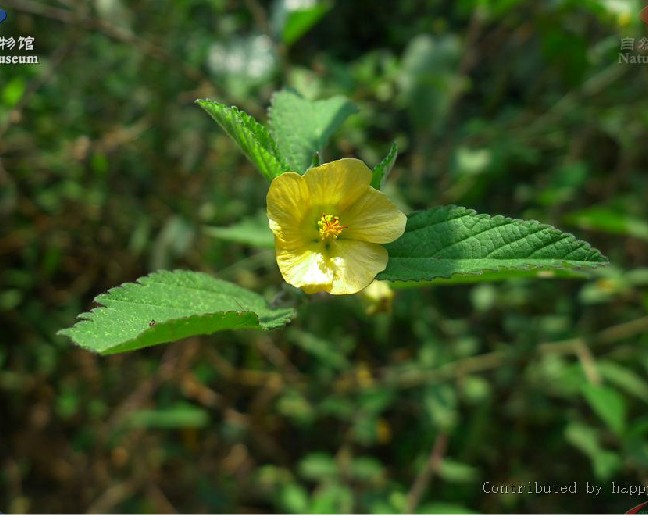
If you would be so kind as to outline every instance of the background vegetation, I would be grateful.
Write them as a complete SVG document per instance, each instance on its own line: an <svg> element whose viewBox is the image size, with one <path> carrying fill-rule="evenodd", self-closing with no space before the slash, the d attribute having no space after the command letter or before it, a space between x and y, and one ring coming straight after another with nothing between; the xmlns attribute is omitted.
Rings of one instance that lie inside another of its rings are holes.
<svg viewBox="0 0 648 520"><path fill-rule="evenodd" d="M648 484L648 154L647 66L618 63L621 38L634 38L637 46L648 30L639 20L640 1L612 0L530 2L511 0L296 1L168 0L2 0L9 17L0 28L0 36L33 35L40 64L0 66L0 511L14 513L431 512L619 513L643 500L613 491L612 483ZM159 268L186 268L212 273L274 298L282 285L271 251L215 238L205 229L237 223L263 209L267 184L193 100L208 97L237 105L262 120L272 92L285 85L312 97L346 94L360 108L336 136L325 160L354 155L374 166L396 139L401 153L386 189L406 209L421 209L454 202L488 213L548 222L584 238L608 255L613 266L581 280L527 279L400 291L390 311L369 317L360 298L310 298L301 303L298 321L273 333L230 332L103 359L74 347L55 331L70 325L98 293ZM578 484L575 494L484 494L481 483ZM585 493L587 483L603 486L598 497Z"/></svg>

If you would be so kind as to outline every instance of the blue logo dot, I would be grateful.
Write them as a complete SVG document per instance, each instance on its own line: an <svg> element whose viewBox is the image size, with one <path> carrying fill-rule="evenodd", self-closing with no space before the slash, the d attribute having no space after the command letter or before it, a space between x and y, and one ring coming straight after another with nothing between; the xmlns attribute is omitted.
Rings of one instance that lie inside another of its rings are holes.
<svg viewBox="0 0 648 520"><path fill-rule="evenodd" d="M2 9L0 9L0 24L5 21L5 20L7 17L7 12Z"/></svg>

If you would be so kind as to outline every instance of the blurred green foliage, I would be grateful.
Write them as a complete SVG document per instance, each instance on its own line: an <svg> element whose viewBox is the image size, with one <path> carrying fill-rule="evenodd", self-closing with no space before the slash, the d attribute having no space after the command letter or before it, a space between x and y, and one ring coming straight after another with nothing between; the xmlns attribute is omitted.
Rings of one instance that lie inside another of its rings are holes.
<svg viewBox="0 0 648 520"><path fill-rule="evenodd" d="M8 14L0 35L33 35L40 64L0 66L0 508L1 512L210 513L231 512L358 513L437 512L619 513L642 500L612 492L611 482L648 483L648 249L646 234L648 181L646 75L644 66L618 63L621 38L640 40L648 33L638 16L641 2L618 0L534 2L491 0L372 2L165 0L28 1L2 0ZM585 280L523 279L399 292L389 312L368 317L359 298L303 298L282 288L272 252L256 239L241 245L212 230L243 222L263 208L266 186L224 133L192 102L208 96L240 107L262 120L272 92L285 85L313 99L345 94L360 108L334 137L329 158L354 155L375 166L395 140L400 154L384 189L404 206L416 210L454 202L486 213L536 219L570 230L602 250L614 264ZM269 333L242 331L191 339L157 349L102 358L72 347L55 331L70 325L98 293L158 268L185 268L213 273L277 300L299 300L300 316L289 328ZM486 494L481 485L485 483L579 484L576 494ZM584 493L586 481L603 486L598 497Z"/></svg>

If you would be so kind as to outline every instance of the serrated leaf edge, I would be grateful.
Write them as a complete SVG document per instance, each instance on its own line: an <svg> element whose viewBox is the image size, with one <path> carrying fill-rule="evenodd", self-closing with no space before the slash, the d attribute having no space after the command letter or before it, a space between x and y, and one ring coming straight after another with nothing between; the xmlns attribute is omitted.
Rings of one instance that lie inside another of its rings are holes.
<svg viewBox="0 0 648 520"><path fill-rule="evenodd" d="M548 229L558 232L566 238L571 238L580 248L584 246L601 256L602 261L574 261L559 259L547 259L562 262L562 267L551 266L551 269L558 270L563 269L580 271L600 268L609 265L609 260L596 248L587 242L577 238L572 234L561 230L551 225L543 223L534 219L525 220L512 218L497 214L492 216L484 213L478 214L476 210L456 205L441 206L451 211L459 210L465 213L437 223L444 223L467 216L493 220L505 221L505 224L514 223L527 223L539 225L541 229ZM433 276L427 280L440 279L449 279L459 273L469 275L480 275L485 273L500 272L507 269L493 268L485 268L472 271L456 271L448 275ZM428 281L419 278L397 277L389 277L381 276L387 269L376 275L376 279L397 282L421 282ZM538 270L546 270L533 265L523 263L515 266L515 270L525 271ZM411 218L430 210L422 210L408 214L408 226ZM405 233L428 227L423 225L412 229L406 229ZM390 253L389 258L404 258L402 257L393 257Z"/></svg>
<svg viewBox="0 0 648 520"><path fill-rule="evenodd" d="M162 283L156 282L145 284L141 282L160 272L167 272L177 274L183 273L202 274L209 277L208 273L203 273L178 269L172 270L159 270L139 277L133 282L126 282L110 288L105 292L94 297L92 301L101 305L77 315L74 326L58 330L56 334L68 337L73 343L80 347L100 355L116 353L120 353L119 347L136 341L154 329L154 326L144 330L140 333L126 341L103 350L93 349L74 340L72 336L75 326L82 322L93 322L97 310L110 308L99 301L99 299L130 286L138 285L142 287L153 284L166 285ZM255 322L234 329L221 329L225 330L235 330L258 326L263 330L270 330L277 327L269 327L265 325L258 314L251 310L231 310L196 314L185 317L166 320L155 325L170 325L192 319L193 316L202 318L217 317L225 317L232 314L242 316L248 314ZM292 313L280 319L280 325L285 325L295 318L296 314L294 308ZM170 342L177 341L182 338L144 345L135 350ZM224 280L216 279L220 282L237 287L236 285ZM193 334L185 337L191 337L202 334ZM191 288L195 290L206 290L199 288ZM140 302L128 302L135 305ZM263 296L257 295L264 301ZM142 305L154 305L146 303ZM122 300L110 300L114 301L124 301Z"/></svg>
<svg viewBox="0 0 648 520"><path fill-rule="evenodd" d="M289 170L279 151L277 144L268 128L258 121L252 116L243 110L234 105L227 105L214 100L205 98L206 99L198 99L194 102L199 105L221 128L239 147L243 153L259 170L270 181L275 177ZM220 108L230 112L227 113L235 118L240 127L245 133L247 138L255 141L262 148L271 155L277 165L271 165L263 158L255 158L250 156L230 130L214 117L205 107L205 105L215 105ZM259 132L263 139L259 140L245 125L252 125Z"/></svg>
<svg viewBox="0 0 648 520"><path fill-rule="evenodd" d="M396 161L398 154L398 149L396 143L393 141L387 154L372 170L372 175L371 186L376 189L380 190Z"/></svg>
<svg viewBox="0 0 648 520"><path fill-rule="evenodd" d="M58 335L63 335L69 337L71 341L80 347L97 354L110 354L131 351L129 350L120 350L123 346L131 343L135 343L145 336L151 331L155 330L155 325L148 329L143 330L139 335L134 336L128 340L102 350L94 349L86 345L81 344L72 338L71 333L74 327L64 329L57 332ZM247 315L253 320L249 323L245 323L243 326L229 329L220 329L223 330L235 330L258 326L265 330L270 329L260 324L258 315L252 311L224 311L193 315L200 318L221 317L227 317L227 315L236 315L240 316ZM174 342L187 337L191 337L201 335L207 335L212 333L206 333L204 334L194 334L180 338L174 339L148 344L144 344L132 350L138 350L161 344ZM156 325L172 325L190 320L193 316L182 317L160 322ZM92 319L84 318L83 321L93 321Z"/></svg>

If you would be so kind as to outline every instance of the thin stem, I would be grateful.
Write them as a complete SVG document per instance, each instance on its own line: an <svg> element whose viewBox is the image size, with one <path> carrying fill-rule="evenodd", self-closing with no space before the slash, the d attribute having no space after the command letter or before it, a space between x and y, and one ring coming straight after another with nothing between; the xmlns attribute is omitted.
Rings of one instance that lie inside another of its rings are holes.
<svg viewBox="0 0 648 520"><path fill-rule="evenodd" d="M429 457L426 464L417 476L408 494L406 508L404 514L413 514L419 504L424 493L428 487L434 474L438 472L447 448L448 438L447 433L440 433L437 437L433 446Z"/></svg>

